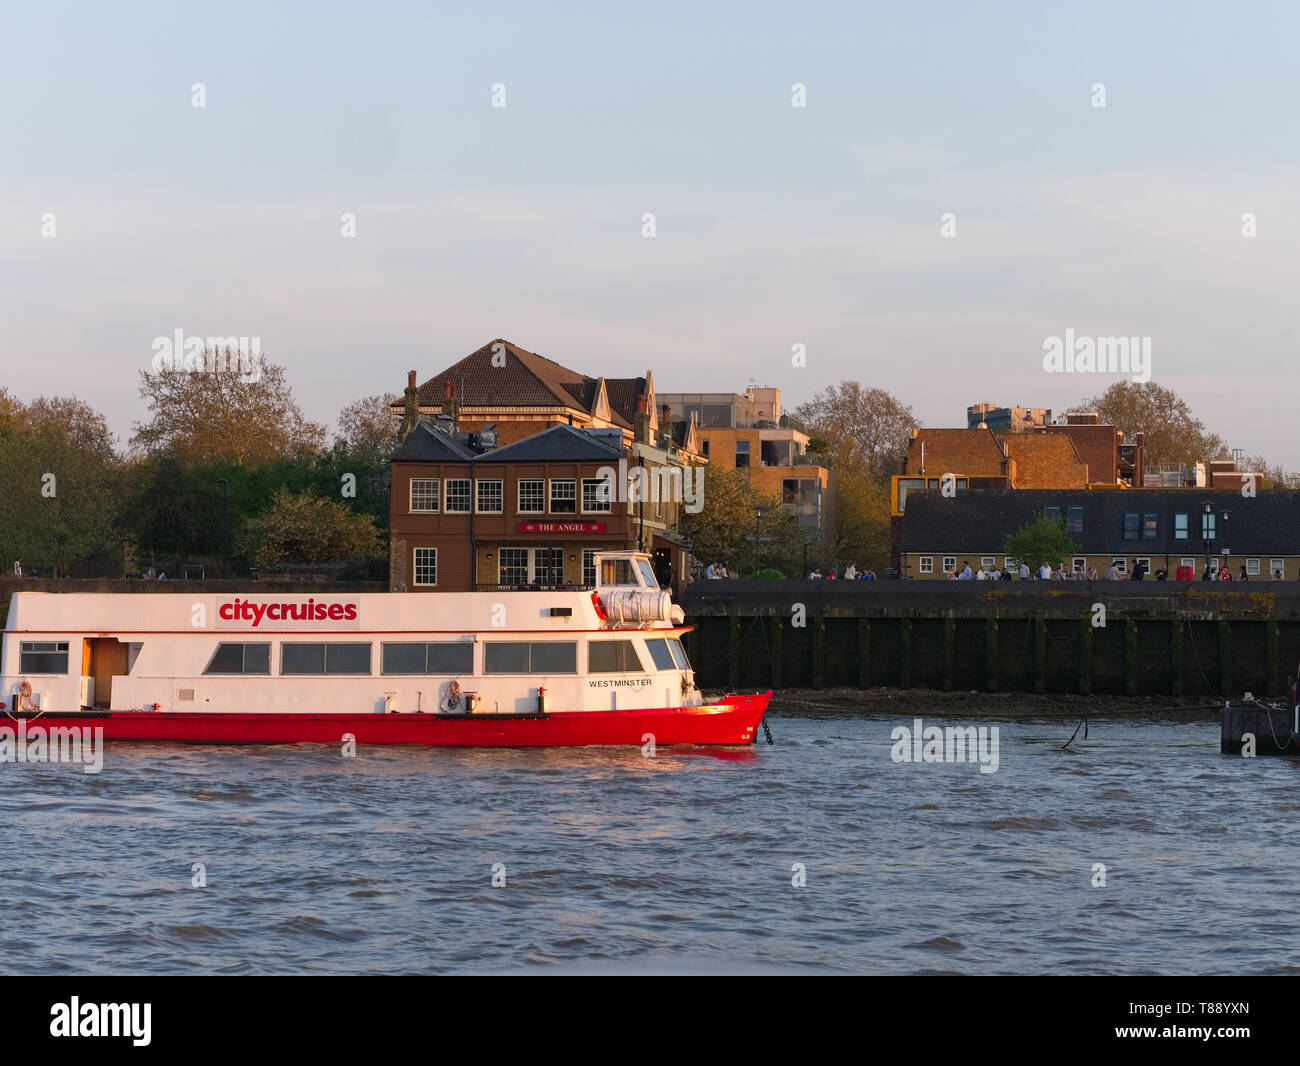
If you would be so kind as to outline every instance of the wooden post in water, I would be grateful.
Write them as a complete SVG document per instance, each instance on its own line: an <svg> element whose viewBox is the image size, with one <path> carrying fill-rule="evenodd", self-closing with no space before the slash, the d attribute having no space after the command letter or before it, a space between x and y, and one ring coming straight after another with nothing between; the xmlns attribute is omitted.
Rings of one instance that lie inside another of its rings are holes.
<svg viewBox="0 0 1300 1066"><path fill-rule="evenodd" d="M783 685L784 669L784 641L785 619L778 614L773 617L771 659L771 686L778 691Z"/></svg>
<svg viewBox="0 0 1300 1066"><path fill-rule="evenodd" d="M994 616L986 620L986 687L989 692L997 692L999 688L998 647L998 618Z"/></svg>
<svg viewBox="0 0 1300 1066"><path fill-rule="evenodd" d="M1221 696L1230 697L1233 691L1233 674L1231 652L1231 634L1230 623L1222 619L1219 623L1219 634L1221 669Z"/></svg>
<svg viewBox="0 0 1300 1066"><path fill-rule="evenodd" d="M906 689L911 687L911 637L912 631L910 618L902 618L900 622L900 687Z"/></svg>
<svg viewBox="0 0 1300 1066"><path fill-rule="evenodd" d="M1093 679L1093 665L1094 650L1092 617L1090 613L1081 620L1081 626L1079 644L1080 668L1080 693L1084 695L1090 695L1092 691Z"/></svg>
<svg viewBox="0 0 1300 1066"><path fill-rule="evenodd" d="M1184 645L1183 641L1184 629L1183 621L1176 618L1172 624L1171 658L1173 675L1171 689L1171 694L1175 697L1182 698L1184 689L1183 683L1184 669Z"/></svg>
<svg viewBox="0 0 1300 1066"><path fill-rule="evenodd" d="M812 636L813 647L812 676L812 688L817 689L823 689L825 669L825 638L826 618L820 616L813 619Z"/></svg>
<svg viewBox="0 0 1300 1066"><path fill-rule="evenodd" d="M1034 619L1035 629L1034 650L1035 664L1035 692L1041 694L1046 693L1046 621L1044 617L1040 616Z"/></svg>
<svg viewBox="0 0 1300 1066"><path fill-rule="evenodd" d="M1267 669L1268 673L1267 696L1276 697L1282 694L1282 680L1280 658L1280 630L1279 623L1275 620L1271 620L1266 624L1267 640Z"/></svg>
<svg viewBox="0 0 1300 1066"><path fill-rule="evenodd" d="M869 618L862 617L858 621L859 680L859 687L863 689L871 688L871 623Z"/></svg>
<svg viewBox="0 0 1300 1066"><path fill-rule="evenodd" d="M729 647L728 670L729 686L733 691L738 688L740 683L741 645L741 620L736 605L732 604L729 609L728 619L729 625Z"/></svg>
<svg viewBox="0 0 1300 1066"><path fill-rule="evenodd" d="M942 668L942 691L951 691L953 687L955 652L955 618L951 616L944 619L944 648Z"/></svg>
<svg viewBox="0 0 1300 1066"><path fill-rule="evenodd" d="M1138 627L1136 618L1126 619L1125 645L1126 683L1126 694L1131 697L1138 695L1139 676L1138 637Z"/></svg>

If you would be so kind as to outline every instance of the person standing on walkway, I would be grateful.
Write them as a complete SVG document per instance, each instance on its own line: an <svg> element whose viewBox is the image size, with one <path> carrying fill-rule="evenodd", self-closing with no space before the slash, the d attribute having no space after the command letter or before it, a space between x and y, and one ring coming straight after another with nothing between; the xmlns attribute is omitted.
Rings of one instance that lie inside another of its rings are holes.
<svg viewBox="0 0 1300 1066"><path fill-rule="evenodd" d="M15 559L13 566L13 572L15 577L19 578L23 577L22 559L19 557Z"/></svg>

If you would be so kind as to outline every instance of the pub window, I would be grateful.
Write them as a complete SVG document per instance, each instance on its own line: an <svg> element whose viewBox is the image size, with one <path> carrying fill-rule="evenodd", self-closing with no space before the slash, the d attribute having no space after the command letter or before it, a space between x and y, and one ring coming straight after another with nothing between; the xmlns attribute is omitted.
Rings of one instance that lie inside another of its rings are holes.
<svg viewBox="0 0 1300 1066"><path fill-rule="evenodd" d="M583 549L583 559L582 582L585 587L594 587L596 583L595 549Z"/></svg>
<svg viewBox="0 0 1300 1066"><path fill-rule="evenodd" d="M988 557L981 557L981 569L988 571L993 570L996 565L996 561L995 557L990 556Z"/></svg>
<svg viewBox="0 0 1300 1066"><path fill-rule="evenodd" d="M1248 558L1246 561L1246 571L1248 576L1258 576L1260 573L1260 560L1257 558Z"/></svg>
<svg viewBox="0 0 1300 1066"><path fill-rule="evenodd" d="M204 675L217 674L269 674L270 670L269 661L270 643L252 643L224 642L219 644L211 660L204 671Z"/></svg>
<svg viewBox="0 0 1300 1066"><path fill-rule="evenodd" d="M525 548L500 548L499 553L499 584L504 585L524 585L528 583L528 573L529 551Z"/></svg>
<svg viewBox="0 0 1300 1066"><path fill-rule="evenodd" d="M1202 539L1214 540L1216 535L1216 515L1212 512L1202 513L1201 519L1202 531Z"/></svg>
<svg viewBox="0 0 1300 1066"><path fill-rule="evenodd" d="M1143 520L1143 539L1148 540L1153 540L1158 539L1158 515L1145 512Z"/></svg>
<svg viewBox="0 0 1300 1066"><path fill-rule="evenodd" d="M482 513L503 513L503 481L499 479L487 479L476 481L477 501L477 512Z"/></svg>
<svg viewBox="0 0 1300 1066"><path fill-rule="evenodd" d="M555 513L576 513L577 498L576 500L576 479L552 479L550 483L550 512Z"/></svg>
<svg viewBox="0 0 1300 1066"><path fill-rule="evenodd" d="M20 672L35 674L68 674L69 642L21 642L20 647Z"/></svg>
<svg viewBox="0 0 1300 1066"><path fill-rule="evenodd" d="M386 643L382 645L382 672L387 675L473 674L473 645L465 642L448 643Z"/></svg>
<svg viewBox="0 0 1300 1066"><path fill-rule="evenodd" d="M1117 568L1117 572L1121 575L1127 574L1127 557L1112 557L1112 564Z"/></svg>
<svg viewBox="0 0 1300 1066"><path fill-rule="evenodd" d="M1187 513L1176 513L1174 516L1174 540L1185 540L1189 539L1189 517Z"/></svg>
<svg viewBox="0 0 1300 1066"><path fill-rule="evenodd" d="M414 548L414 584L418 586L422 585L433 586L437 584L437 548Z"/></svg>
<svg viewBox="0 0 1300 1066"><path fill-rule="evenodd" d="M1050 521L1058 521L1061 517L1061 508L1058 506L1049 506L1043 508L1043 517Z"/></svg>
<svg viewBox="0 0 1300 1066"><path fill-rule="evenodd" d="M447 479L445 483L445 499L444 510L448 513L469 513L471 509L471 479Z"/></svg>
<svg viewBox="0 0 1300 1066"><path fill-rule="evenodd" d="M956 557L943 557L942 562L942 571L945 573L949 573L954 571L956 567Z"/></svg>
<svg viewBox="0 0 1300 1066"><path fill-rule="evenodd" d="M518 484L518 494L519 502L518 509L520 513L545 513L545 484L544 479L521 479Z"/></svg>
<svg viewBox="0 0 1300 1066"><path fill-rule="evenodd" d="M582 483L583 512L612 512L612 485L610 480L605 478L583 478Z"/></svg>
<svg viewBox="0 0 1300 1066"><path fill-rule="evenodd" d="M1067 508L1067 534L1083 533L1084 508L1079 506L1075 506Z"/></svg>
<svg viewBox="0 0 1300 1066"><path fill-rule="evenodd" d="M439 508L439 479L413 478L410 483L410 512L415 513L437 513Z"/></svg>
<svg viewBox="0 0 1300 1066"><path fill-rule="evenodd" d="M1270 558L1270 576L1279 572L1285 575L1285 560L1281 558Z"/></svg>
<svg viewBox="0 0 1300 1066"><path fill-rule="evenodd" d="M643 672L644 669L637 655L632 640L594 640L589 643L589 673L612 673Z"/></svg>
<svg viewBox="0 0 1300 1066"><path fill-rule="evenodd" d="M933 556L921 556L919 562L919 569L921 573L933 573L934 568L933 563Z"/></svg>
<svg viewBox="0 0 1300 1066"><path fill-rule="evenodd" d="M1123 515L1123 539L1128 540L1135 540L1139 539L1140 526L1140 516L1136 513L1127 513Z"/></svg>

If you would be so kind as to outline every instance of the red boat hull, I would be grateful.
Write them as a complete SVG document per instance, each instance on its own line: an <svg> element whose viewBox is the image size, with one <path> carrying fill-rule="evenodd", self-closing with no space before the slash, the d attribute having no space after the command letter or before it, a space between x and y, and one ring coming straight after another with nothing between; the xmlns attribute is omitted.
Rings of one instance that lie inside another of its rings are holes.
<svg viewBox="0 0 1300 1066"><path fill-rule="evenodd" d="M74 725L84 728L102 728L104 740L250 744L255 743L339 743L348 734L359 744L414 744L440 746L520 746L643 745L651 734L655 744L740 745L752 743L772 696L770 692L752 695L730 695L704 706L618 711L555 712L543 715L476 714L463 716L420 714L189 713L142 711L52 714L26 718L26 729Z"/></svg>

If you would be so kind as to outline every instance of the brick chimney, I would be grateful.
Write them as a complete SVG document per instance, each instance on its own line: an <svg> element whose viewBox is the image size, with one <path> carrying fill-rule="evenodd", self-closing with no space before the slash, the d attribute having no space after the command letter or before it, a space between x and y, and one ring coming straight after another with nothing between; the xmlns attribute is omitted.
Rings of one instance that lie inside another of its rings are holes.
<svg viewBox="0 0 1300 1066"><path fill-rule="evenodd" d="M448 380L444 386L444 397L442 405L442 414L451 418L451 429L454 434L458 429L459 404L457 397L458 392L457 386Z"/></svg>
<svg viewBox="0 0 1300 1066"><path fill-rule="evenodd" d="M415 428L419 421L418 390L416 383L416 371L411 369L408 373L408 384L404 392L404 398L405 406L403 418L399 431L399 441L404 441L411 431Z"/></svg>
<svg viewBox="0 0 1300 1066"><path fill-rule="evenodd" d="M637 411L634 423L634 440L639 443L650 443L649 433L648 399L644 393L637 396Z"/></svg>

